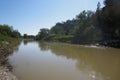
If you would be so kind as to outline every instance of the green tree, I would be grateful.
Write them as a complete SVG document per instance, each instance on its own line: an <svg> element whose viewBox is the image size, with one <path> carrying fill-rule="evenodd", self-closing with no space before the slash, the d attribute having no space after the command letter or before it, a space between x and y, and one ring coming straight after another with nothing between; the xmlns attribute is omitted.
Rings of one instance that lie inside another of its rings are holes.
<svg viewBox="0 0 120 80"><path fill-rule="evenodd" d="M95 28L94 24L93 20L94 21L93 19L95 14L93 13L95 12L89 11L84 11L82 12L78 15L76 19L77 19L77 23L75 31L75 36L73 40L74 43L84 44L93 43L96 39L97 41L97 35L98 33L96 27Z"/></svg>
<svg viewBox="0 0 120 80"><path fill-rule="evenodd" d="M23 38L27 38L28 36L29 35L25 34L24 33Z"/></svg>
<svg viewBox="0 0 120 80"><path fill-rule="evenodd" d="M21 35L19 31L18 33L18 31L13 29L13 27L5 24L4 25L0 25L0 40L10 40L14 38L19 38Z"/></svg>
<svg viewBox="0 0 120 80"><path fill-rule="evenodd" d="M13 30L11 34L12 37L17 38L21 37L20 31L19 33L18 30Z"/></svg>
<svg viewBox="0 0 120 80"><path fill-rule="evenodd" d="M120 0L105 0L105 7L103 7L101 17L102 17L101 21L102 23L101 30L102 28L104 40L115 40L120 39L120 26L119 28L120 24L120 6L119 8L120 4Z"/></svg>
<svg viewBox="0 0 120 80"><path fill-rule="evenodd" d="M8 36L11 35L12 31L11 26L7 25L0 25L0 34Z"/></svg>
<svg viewBox="0 0 120 80"><path fill-rule="evenodd" d="M41 28L43 29L40 29L40 31L37 36L37 39L39 40L46 39L44 38L48 37L49 33L49 29L45 28Z"/></svg>
<svg viewBox="0 0 120 80"><path fill-rule="evenodd" d="M76 20L74 19L72 20L68 20L64 22L60 23L58 23L53 27L51 28L50 32L51 34L64 35L73 35L75 26L76 26Z"/></svg>

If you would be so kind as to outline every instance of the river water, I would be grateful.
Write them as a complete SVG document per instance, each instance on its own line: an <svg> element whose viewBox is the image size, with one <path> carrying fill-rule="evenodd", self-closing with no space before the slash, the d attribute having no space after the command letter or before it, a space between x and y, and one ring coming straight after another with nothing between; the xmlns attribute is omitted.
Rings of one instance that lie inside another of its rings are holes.
<svg viewBox="0 0 120 80"><path fill-rule="evenodd" d="M104 48L91 47L87 47L76 45L61 43L54 43L40 42L36 42L33 41L29 42L21 42L21 44L15 49L13 53L10 57L9 59L9 63L13 66L13 73L17 76L19 80L120 80L120 49Z"/></svg>

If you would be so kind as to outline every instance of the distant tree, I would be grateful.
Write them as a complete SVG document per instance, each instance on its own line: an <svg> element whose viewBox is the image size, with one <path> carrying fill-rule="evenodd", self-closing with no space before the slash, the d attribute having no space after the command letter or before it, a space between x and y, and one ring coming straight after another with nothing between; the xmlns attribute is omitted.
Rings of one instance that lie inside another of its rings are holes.
<svg viewBox="0 0 120 80"><path fill-rule="evenodd" d="M28 39L35 39L35 36L33 35L24 34L23 37L23 38Z"/></svg>
<svg viewBox="0 0 120 80"><path fill-rule="evenodd" d="M49 29L45 28L41 28L43 29L40 29L40 31L37 36L37 39L42 40L40 39L45 39L49 34Z"/></svg>
<svg viewBox="0 0 120 80"><path fill-rule="evenodd" d="M51 28L50 33L53 34L64 34L63 23L56 23L56 25Z"/></svg>
<svg viewBox="0 0 120 80"><path fill-rule="evenodd" d="M29 35L25 34L24 33L23 38L27 38L28 36Z"/></svg>
<svg viewBox="0 0 120 80"><path fill-rule="evenodd" d="M17 38L21 37L21 34L17 31L19 30L13 30L11 34L12 37Z"/></svg>

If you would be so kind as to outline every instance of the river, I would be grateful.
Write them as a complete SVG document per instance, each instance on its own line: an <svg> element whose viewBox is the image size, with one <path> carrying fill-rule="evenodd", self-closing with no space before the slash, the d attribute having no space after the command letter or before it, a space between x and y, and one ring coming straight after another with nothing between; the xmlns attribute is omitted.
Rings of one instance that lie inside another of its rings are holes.
<svg viewBox="0 0 120 80"><path fill-rule="evenodd" d="M32 41L30 42L21 42L21 44L15 49L13 53L9 58L9 62L13 67L13 74L15 74L18 78L20 80L120 80L120 49L106 48L88 47L76 45L69 44L63 43L57 43L39 42Z"/></svg>

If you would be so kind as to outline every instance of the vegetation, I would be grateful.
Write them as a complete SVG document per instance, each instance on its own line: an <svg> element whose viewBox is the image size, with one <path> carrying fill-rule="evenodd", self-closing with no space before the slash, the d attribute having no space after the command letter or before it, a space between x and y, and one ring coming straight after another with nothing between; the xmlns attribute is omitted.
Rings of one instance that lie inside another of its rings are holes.
<svg viewBox="0 0 120 80"><path fill-rule="evenodd" d="M13 54L12 50L13 52L13 47L19 44L19 40L15 40L21 37L21 35L18 31L13 29L11 26L7 25L0 25L0 67L1 65L1 64L7 62L8 57L12 52ZM17 48L16 49L17 51Z"/></svg>
<svg viewBox="0 0 120 80"><path fill-rule="evenodd" d="M25 39L35 39L35 36L33 35L24 34L23 37Z"/></svg>
<svg viewBox="0 0 120 80"><path fill-rule="evenodd" d="M46 38L47 36L48 38L49 33L49 29L43 28L44 29L40 29L40 31L36 37L37 41L38 39L42 40Z"/></svg>
<svg viewBox="0 0 120 80"><path fill-rule="evenodd" d="M0 41L9 40L11 40L15 38L19 38L21 35L18 31L13 29L14 28L8 25L0 25Z"/></svg>
<svg viewBox="0 0 120 80"><path fill-rule="evenodd" d="M40 29L40 30L36 36L24 34L23 38L28 39L45 40L50 41L54 41L69 42L79 44L95 44L106 45L116 47L120 47L120 10L119 6L120 4L120 0L104 0L104 2L105 6L102 8L100 8L100 4L98 1L97 7L95 12L91 11L90 10L86 11L85 10L76 16L74 19L65 21L66 22L60 22L55 25L50 29L44 28ZM11 40L15 38L19 38L21 35L18 31L13 29L11 26L7 25L0 25L0 40Z"/></svg>
<svg viewBox="0 0 120 80"><path fill-rule="evenodd" d="M8 36L0 35L0 41L9 40L13 40L13 38Z"/></svg>
<svg viewBox="0 0 120 80"><path fill-rule="evenodd" d="M116 47L120 47L120 14L120 10L119 6L120 4L120 0L106 0L104 1L105 5L103 8L100 8L100 4L98 1L96 12L88 11L84 11L77 15L75 19L71 20L67 20L66 22L58 23L49 30L50 29L40 29L40 31L37 36L37 40L47 40L69 42L80 44L95 44L99 43L101 45L106 45Z"/></svg>
<svg viewBox="0 0 120 80"><path fill-rule="evenodd" d="M100 18L102 33L103 31L103 38L107 40L111 40L112 39L116 40L120 40L120 9L119 4L120 6L120 0L105 0L105 7L102 8L100 15L101 17L100 16L101 20Z"/></svg>

